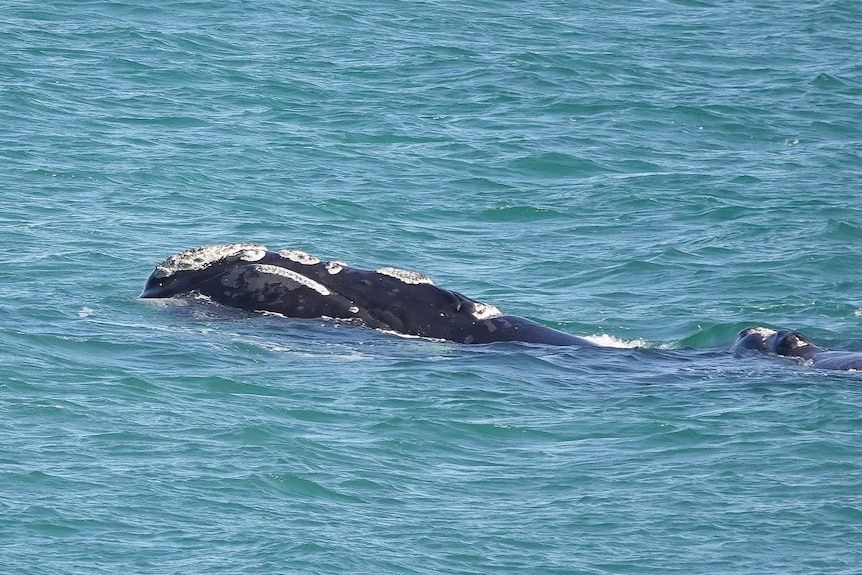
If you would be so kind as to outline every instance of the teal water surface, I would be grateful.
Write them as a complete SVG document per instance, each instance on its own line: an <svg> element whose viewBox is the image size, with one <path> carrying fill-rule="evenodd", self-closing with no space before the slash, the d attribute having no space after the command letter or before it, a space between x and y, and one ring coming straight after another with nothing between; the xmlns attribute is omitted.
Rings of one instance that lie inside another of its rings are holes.
<svg viewBox="0 0 862 575"><path fill-rule="evenodd" d="M0 3L0 194L0 567L4 573L794 573L858 573L862 567L862 381L856 372L830 372L772 358L734 357L727 351L737 331L751 324L800 329L828 348L862 350L862 199L862 6L854 2L558 2L255 2L108 2ZM591 350L522 345L467 346L404 338L329 322L246 315L197 300L143 301L136 299L153 267L168 255L197 245L241 241L298 249L365 268L392 265L425 272L438 284L605 345Z"/></svg>

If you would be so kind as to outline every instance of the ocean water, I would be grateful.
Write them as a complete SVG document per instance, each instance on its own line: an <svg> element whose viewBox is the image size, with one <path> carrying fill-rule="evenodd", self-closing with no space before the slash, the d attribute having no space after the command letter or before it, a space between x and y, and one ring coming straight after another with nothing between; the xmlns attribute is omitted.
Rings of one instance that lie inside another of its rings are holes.
<svg viewBox="0 0 862 575"><path fill-rule="evenodd" d="M681 0L649 3L350 1L329 4L304 1L0 2L0 422L0 571L11 574L378 573L859 573L862 568L862 375L727 353L737 331L751 324L799 329L830 349L862 349L862 4L849 1L788 2ZM195 300L141 301L137 297L154 265L172 253L203 244L241 241L293 248L367 268L391 265L426 272L437 284L606 345L592 350L508 344L474 347L395 336L333 323L244 314Z"/></svg>

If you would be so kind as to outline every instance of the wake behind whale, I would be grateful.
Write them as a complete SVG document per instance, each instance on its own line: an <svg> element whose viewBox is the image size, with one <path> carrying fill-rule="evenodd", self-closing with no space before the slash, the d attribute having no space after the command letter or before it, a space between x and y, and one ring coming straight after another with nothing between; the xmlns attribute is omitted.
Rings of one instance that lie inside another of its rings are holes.
<svg viewBox="0 0 862 575"><path fill-rule="evenodd" d="M173 255L157 265L148 279L140 298L164 298L201 294L220 304L252 312L271 312L294 318L330 318L369 328L411 336L439 339L464 344L485 344L497 342L520 342L562 346L595 346L597 342L557 330L518 316L504 314L495 306L472 299L458 292L437 287L425 274L391 267L368 270L358 269L339 261L324 262L314 256L299 250L270 251L265 246L252 243L201 246ZM748 353L793 360L818 368L842 370L862 370L862 353L824 350L799 333L762 327L752 327L741 331L731 350L736 356Z"/></svg>

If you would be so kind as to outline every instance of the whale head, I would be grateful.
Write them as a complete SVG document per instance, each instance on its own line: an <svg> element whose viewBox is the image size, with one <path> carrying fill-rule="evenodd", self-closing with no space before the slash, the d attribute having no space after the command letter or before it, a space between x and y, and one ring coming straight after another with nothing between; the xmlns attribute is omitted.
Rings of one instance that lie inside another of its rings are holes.
<svg viewBox="0 0 862 575"><path fill-rule="evenodd" d="M785 330L776 330L764 327L757 326L746 328L739 332L737 339L730 350L736 353L747 351L791 357L806 357L818 349L809 338L800 332Z"/></svg>
<svg viewBox="0 0 862 575"><path fill-rule="evenodd" d="M731 349L732 352L737 353L744 351L751 351L763 353L767 353L770 351L767 342L770 338L776 334L776 330L764 327L757 326L746 328L740 331L736 340Z"/></svg>
<svg viewBox="0 0 862 575"><path fill-rule="evenodd" d="M770 352L783 356L800 357L805 357L813 351L817 349L813 342L803 334L799 332L784 330L780 330L768 338L767 343Z"/></svg>
<svg viewBox="0 0 862 575"><path fill-rule="evenodd" d="M187 250L171 256L156 266L146 283L140 298L164 298L192 291L198 285L229 269L260 260L266 255L266 247L258 244L239 243L235 244L210 245Z"/></svg>

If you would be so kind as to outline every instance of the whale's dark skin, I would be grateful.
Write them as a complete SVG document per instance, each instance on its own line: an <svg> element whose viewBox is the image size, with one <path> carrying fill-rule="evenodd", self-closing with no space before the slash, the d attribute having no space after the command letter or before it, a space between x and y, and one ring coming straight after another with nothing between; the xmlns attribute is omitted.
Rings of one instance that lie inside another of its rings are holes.
<svg viewBox="0 0 862 575"><path fill-rule="evenodd" d="M832 351L821 348L815 344L805 335L796 331L778 330L762 327L749 327L740 332L731 350L738 354L745 352L750 352L794 359L815 368L837 370L862 370L862 352Z"/></svg>
<svg viewBox="0 0 862 575"><path fill-rule="evenodd" d="M289 251L274 252L254 243L199 247L172 256L157 266L145 285L141 298L162 298L200 293L221 304L249 311L278 313L291 318L330 318L344 320L363 326L407 335L446 340L467 344L480 344L509 341L568 346L585 346L594 345L586 340L517 316L502 314L494 307L472 299L454 291L439 288L423 275L393 268L383 268L376 271L357 269L338 262L323 262L303 252Z"/></svg>

